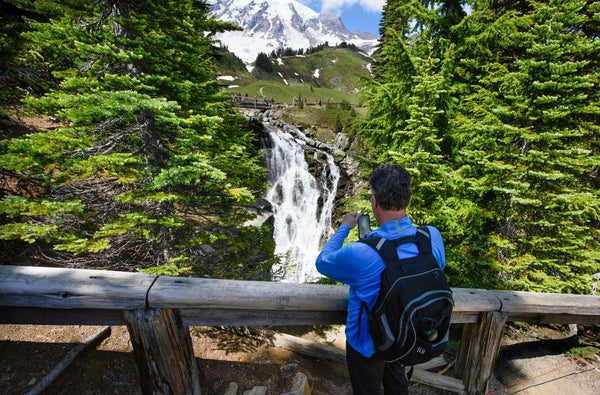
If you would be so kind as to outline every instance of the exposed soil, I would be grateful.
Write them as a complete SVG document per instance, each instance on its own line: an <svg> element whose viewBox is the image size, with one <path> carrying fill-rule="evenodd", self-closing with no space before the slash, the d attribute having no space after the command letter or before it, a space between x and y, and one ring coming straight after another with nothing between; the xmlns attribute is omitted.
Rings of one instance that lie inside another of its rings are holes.
<svg viewBox="0 0 600 395"><path fill-rule="evenodd" d="M497 381L496 385L500 384L504 390L496 393L528 395L540 394L549 395L583 394L587 395L600 394L600 326L580 328L577 336L569 336L563 329L559 330L551 327L528 327L518 330L513 325L505 331L503 344L496 362L495 374ZM572 356L573 352L581 349L581 355Z"/></svg>
<svg viewBox="0 0 600 395"><path fill-rule="evenodd" d="M281 394L291 390L293 379L297 372L303 372L308 378L311 394L351 395L346 367L341 363L322 360L270 346L268 341L255 337L242 329L234 332L208 327L191 327L190 331L199 368L201 372L202 394L224 394L231 381L239 385L238 395L258 385L268 387L268 394ZM578 361L566 354L569 350L582 345L593 346L592 351L599 349L600 333L597 327L580 330L580 337L570 337L555 329L543 327L529 327L517 330L511 327L507 329L490 388L491 392L499 394L600 394L600 357L596 354ZM24 394L55 367L75 344L97 332L103 327L85 326L0 325L0 394ZM44 393L53 394L140 394L128 332L124 326L115 326L108 337L96 347L83 351ZM343 327L303 329L289 328L291 334L343 348L345 342ZM422 385L410 385L413 394L446 394L446 392ZM453 370L449 369L446 375L453 375Z"/></svg>

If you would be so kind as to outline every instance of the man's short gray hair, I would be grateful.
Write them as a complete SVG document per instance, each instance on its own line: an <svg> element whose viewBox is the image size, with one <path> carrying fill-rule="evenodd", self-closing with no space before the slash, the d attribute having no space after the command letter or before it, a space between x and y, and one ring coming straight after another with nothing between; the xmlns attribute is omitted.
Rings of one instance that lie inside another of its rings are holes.
<svg viewBox="0 0 600 395"><path fill-rule="evenodd" d="M405 209L409 204L411 193L410 175L403 166L391 164L383 164L376 168L371 174L369 181L371 191L376 198L379 206L387 210L396 210Z"/></svg>

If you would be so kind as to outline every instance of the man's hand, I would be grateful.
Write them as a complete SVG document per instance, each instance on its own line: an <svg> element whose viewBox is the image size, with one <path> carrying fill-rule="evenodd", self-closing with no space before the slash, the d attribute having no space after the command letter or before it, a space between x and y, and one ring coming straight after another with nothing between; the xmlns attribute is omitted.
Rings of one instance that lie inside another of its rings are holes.
<svg viewBox="0 0 600 395"><path fill-rule="evenodd" d="M348 225L351 229L355 227L361 214L360 212L355 212L351 213L346 213L343 219L341 225Z"/></svg>

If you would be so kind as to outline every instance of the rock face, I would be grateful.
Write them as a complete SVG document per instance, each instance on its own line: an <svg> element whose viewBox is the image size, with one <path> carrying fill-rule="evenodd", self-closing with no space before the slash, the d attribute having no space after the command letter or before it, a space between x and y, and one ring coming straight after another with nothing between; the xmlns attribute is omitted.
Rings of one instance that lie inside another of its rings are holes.
<svg viewBox="0 0 600 395"><path fill-rule="evenodd" d="M259 198L252 206L247 207L247 211L257 216L255 218L244 223L244 226L252 226L259 227L266 224L269 225L273 225L274 219L271 204L267 200L263 198Z"/></svg>

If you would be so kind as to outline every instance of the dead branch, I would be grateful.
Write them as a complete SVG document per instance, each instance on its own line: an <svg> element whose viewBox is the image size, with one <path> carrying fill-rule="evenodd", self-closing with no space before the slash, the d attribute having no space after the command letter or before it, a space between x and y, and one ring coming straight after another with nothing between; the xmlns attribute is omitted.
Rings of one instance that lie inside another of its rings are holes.
<svg viewBox="0 0 600 395"><path fill-rule="evenodd" d="M37 395L44 391L69 365L79 353L90 346L96 344L110 334L110 326L106 326L98 332L84 340L83 342L72 348L62 361L47 375L34 386L31 390L26 393L26 395Z"/></svg>

